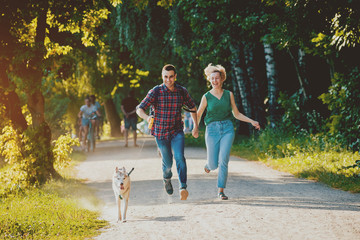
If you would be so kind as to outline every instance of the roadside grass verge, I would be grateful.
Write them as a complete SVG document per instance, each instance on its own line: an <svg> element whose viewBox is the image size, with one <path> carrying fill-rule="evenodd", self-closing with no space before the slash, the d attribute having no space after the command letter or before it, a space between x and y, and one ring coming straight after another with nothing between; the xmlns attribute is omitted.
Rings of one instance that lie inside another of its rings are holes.
<svg viewBox="0 0 360 240"><path fill-rule="evenodd" d="M349 166L354 164L355 160L360 159L359 153L354 153L344 150L340 152L329 150L327 151L319 152L299 153L289 157L277 158L266 157L260 160L262 161L278 170L288 172L297 177L309 179L321 182L335 188L356 193L360 193L360 172L358 168L343 169L343 167Z"/></svg>
<svg viewBox="0 0 360 240"><path fill-rule="evenodd" d="M95 196L93 190L89 188L81 181L71 178L73 174L75 165L86 158L84 154L79 152L74 152L72 156L73 160L68 167L64 168L60 172L64 179L50 181L39 188L33 188L21 191L19 193L0 198L0 239L83 239L92 237L99 234L98 229L105 227L109 224L105 221L99 219L99 212L98 210L99 202ZM0 168L0 175L2 170Z"/></svg>
<svg viewBox="0 0 360 240"><path fill-rule="evenodd" d="M345 169L345 167L353 165L355 161L360 159L360 152L354 152L342 148L326 136L309 134L305 132L294 133L279 129L265 129L257 137L236 136L231 152L231 154L248 160L255 160L264 162L267 165L278 170L290 173L297 177L313 180L324 183L331 187L356 193L360 193L360 169L357 167ZM185 144L189 146L205 147L204 132L202 130L199 139L194 139L191 135L186 135Z"/></svg>

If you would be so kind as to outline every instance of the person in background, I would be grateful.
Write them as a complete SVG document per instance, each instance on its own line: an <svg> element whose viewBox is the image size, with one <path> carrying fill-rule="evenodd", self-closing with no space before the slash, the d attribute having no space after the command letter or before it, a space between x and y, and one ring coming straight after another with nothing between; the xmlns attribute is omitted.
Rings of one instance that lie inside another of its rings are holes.
<svg viewBox="0 0 360 240"><path fill-rule="evenodd" d="M193 124L190 112L186 111L184 113L184 133L191 133L193 126Z"/></svg>
<svg viewBox="0 0 360 240"><path fill-rule="evenodd" d="M206 127L205 138L207 153L207 162L204 168L205 172L208 173L212 170L219 168L217 185L218 189L218 197L223 200L227 200L229 198L223 193L226 186L228 172L228 165L231 147L235 136L233 124L232 122L233 116L238 120L250 123L257 129L261 129L258 122L251 119L240 113L235 103L233 92L223 89L223 84L226 79L226 73L225 68L220 65L216 65L216 66L209 64L204 71L208 81L211 83L212 89L203 95L197 114L197 118L200 119L205 109L208 109L204 120Z"/></svg>
<svg viewBox="0 0 360 240"><path fill-rule="evenodd" d="M156 86L148 92L147 96L145 97L137 108L137 113L141 118L150 122L154 117L151 133L155 138L157 145L160 150L162 158L162 165L164 184L167 194L172 195L173 193L173 188L171 183L172 173L171 169L173 162L173 157L175 158L179 180L180 187L179 192L181 200L186 200L189 194L187 190L187 169L186 160L184 156L184 136L182 118L182 108L185 104L191 111L195 111L191 115L195 123L192 133L196 139L198 136L198 125L196 112L196 107L194 102L185 88L176 83L176 68L172 65L168 64L163 67L162 74L163 84ZM150 106L154 106L154 116L148 116L145 112Z"/></svg>
<svg viewBox="0 0 360 240"><path fill-rule="evenodd" d="M102 116L96 114L95 119L95 128L97 139L100 139L100 127L102 119ZM96 98L95 95L91 95L90 98L91 103L95 106L97 111L101 114L101 105L97 100L96 102Z"/></svg>
<svg viewBox="0 0 360 240"><path fill-rule="evenodd" d="M100 112L99 112L95 106L96 105L91 104L91 101L89 97L86 97L84 103L85 101L85 105L81 106L80 110L78 114L78 117L81 118L81 129L80 133L82 136L81 141L82 139L82 149L85 150L86 142L89 129L89 125L91 121L92 126L95 126L95 115L101 116Z"/></svg>
<svg viewBox="0 0 360 240"><path fill-rule="evenodd" d="M137 120L138 120L136 112L136 108L139 103L135 96L134 90L131 90L126 98L123 99L121 105L121 109L124 115L125 127L125 147L128 147L128 137L130 128L131 126L133 134L134 142L134 146L137 147Z"/></svg>

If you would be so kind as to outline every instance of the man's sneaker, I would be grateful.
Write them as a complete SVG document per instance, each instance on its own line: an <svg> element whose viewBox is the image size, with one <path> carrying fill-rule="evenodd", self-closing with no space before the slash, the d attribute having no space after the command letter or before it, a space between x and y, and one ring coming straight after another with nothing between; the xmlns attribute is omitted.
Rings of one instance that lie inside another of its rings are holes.
<svg viewBox="0 0 360 240"><path fill-rule="evenodd" d="M164 179L165 187L165 191L166 189L167 194L172 195L173 193L173 188L171 183L171 179Z"/></svg>
<svg viewBox="0 0 360 240"><path fill-rule="evenodd" d="M189 194L187 190L185 188L181 188L180 191L180 200L186 200Z"/></svg>

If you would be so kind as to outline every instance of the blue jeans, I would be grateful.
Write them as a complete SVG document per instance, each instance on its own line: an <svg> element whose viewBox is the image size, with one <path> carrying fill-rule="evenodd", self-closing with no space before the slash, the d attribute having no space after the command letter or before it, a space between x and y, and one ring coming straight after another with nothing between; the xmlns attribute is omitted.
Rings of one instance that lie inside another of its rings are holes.
<svg viewBox="0 0 360 240"><path fill-rule="evenodd" d="M173 162L173 157L175 158L177 170L179 178L180 188L186 188L187 186L186 181L187 183L187 171L186 160L184 156L184 133L180 132L175 136L171 139L168 140L164 139L163 140L156 138L157 145L160 150L162 157L162 161L163 179L171 179L172 175L172 171L171 170Z"/></svg>
<svg viewBox="0 0 360 240"><path fill-rule="evenodd" d="M210 170L216 170L219 166L218 179L218 188L225 188L226 186L228 171L228 164L230 156L230 152L235 135L234 130L233 124L230 120L218 121L212 122L206 126L205 139L207 151L207 162L206 167Z"/></svg>

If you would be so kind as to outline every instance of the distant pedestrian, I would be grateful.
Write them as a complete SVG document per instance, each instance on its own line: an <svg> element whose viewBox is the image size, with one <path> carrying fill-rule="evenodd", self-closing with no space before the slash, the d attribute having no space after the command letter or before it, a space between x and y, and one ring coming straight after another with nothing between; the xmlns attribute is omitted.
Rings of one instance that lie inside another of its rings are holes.
<svg viewBox="0 0 360 240"><path fill-rule="evenodd" d="M130 128L131 126L133 134L134 142L134 146L137 147L137 120L136 107L139 103L135 96L134 90L130 90L132 91L129 91L128 96L122 100L121 109L124 115L125 129L125 147L128 147L128 137Z"/></svg>
<svg viewBox="0 0 360 240"><path fill-rule="evenodd" d="M102 125L102 116L100 115L96 115L94 119L95 119L95 127L97 139L100 139L100 125ZM95 95L91 95L90 98L91 103L95 106L97 111L101 114L102 114L101 109L101 105L96 99Z"/></svg>
<svg viewBox="0 0 360 240"><path fill-rule="evenodd" d="M190 112L186 111L185 110L184 117L184 133L191 133L193 127L193 123Z"/></svg>
<svg viewBox="0 0 360 240"><path fill-rule="evenodd" d="M173 158L174 155L176 163L180 186L180 200L186 200L188 196L187 185L187 171L186 160L184 156L184 136L182 118L182 108L185 104L191 111L195 111L191 114L195 124L192 133L196 139L198 136L198 128L196 112L196 107L187 90L183 87L176 83L176 68L172 65L165 65L162 70L162 74L163 84L156 86L148 92L147 96L142 101L138 107L137 114L142 118L150 123L150 118L154 117L151 133L155 138L162 157L162 166L165 189L169 195L173 194L173 188L171 183ZM151 106L153 106L155 112L154 116L149 116L144 112Z"/></svg>
<svg viewBox="0 0 360 240"><path fill-rule="evenodd" d="M260 129L259 123L247 117L238 111L237 106L236 106L233 93L227 90L223 89L223 84L226 79L226 73L225 68L220 65L216 65L216 66L209 64L204 71L208 81L211 83L212 89L203 95L197 114L198 121L200 119L205 109L207 108L207 112L204 120L206 127L205 137L207 152L207 162L204 168L205 172L208 173L212 170L219 168L217 185L218 187L218 197L223 200L227 200L229 198L223 193L226 186L228 172L228 165L231 147L235 136L233 124L231 120L233 119L232 115L238 120L251 123L256 129Z"/></svg>

